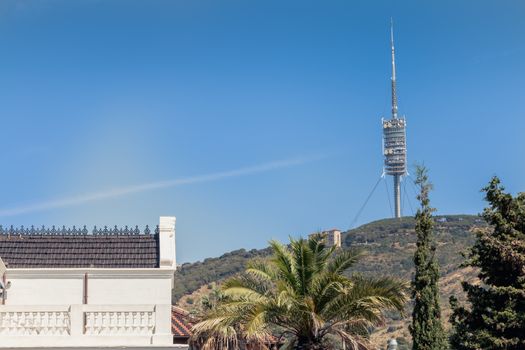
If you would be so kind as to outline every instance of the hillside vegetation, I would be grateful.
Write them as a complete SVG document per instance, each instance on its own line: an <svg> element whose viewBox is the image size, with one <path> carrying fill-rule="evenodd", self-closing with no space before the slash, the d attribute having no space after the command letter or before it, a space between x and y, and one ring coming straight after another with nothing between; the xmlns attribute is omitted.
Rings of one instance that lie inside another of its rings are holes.
<svg viewBox="0 0 525 350"><path fill-rule="evenodd" d="M395 275L403 278L410 279L413 272L412 254L415 248L414 220L411 216L400 219L386 219L372 222L343 233L343 248L356 247L363 249L365 256L357 265L355 271L380 275ZM247 261L253 258L268 256L271 252L267 248L260 250L252 250L248 251L241 249L227 253L217 258L208 258L201 262L183 264L178 270L175 276L175 287L173 291L173 298L176 303L180 298L214 282L218 282L243 270ZM472 233L473 229L487 226L478 216L466 215L456 215L452 216L436 216L436 234L438 246L437 252L442 275L446 275L456 270L462 258L460 253L473 243L474 237Z"/></svg>
<svg viewBox="0 0 525 350"><path fill-rule="evenodd" d="M186 263L179 267L175 275L175 282L172 297L174 302L177 302L182 296L190 294L204 286L208 285L214 282L218 282L244 270L247 261L253 258L266 256L270 254L270 250L268 248L260 250L253 249L249 251L242 249L233 251L216 258L208 258L201 262L190 263Z"/></svg>
<svg viewBox="0 0 525 350"><path fill-rule="evenodd" d="M392 219L379 220L346 232L343 239L345 247L361 247L365 252L365 257L356 265L356 270L364 273L393 275L411 280L414 268L413 260L416 238L414 228L416 223L412 217L405 217L400 220ZM435 230L437 245L437 255L442 275L446 275L456 270L463 259L461 253L474 242L473 229L487 227L482 219L476 216L462 215L454 216L435 216Z"/></svg>
<svg viewBox="0 0 525 350"><path fill-rule="evenodd" d="M414 272L413 255L415 248L416 237L414 229L415 223L413 216L400 219L385 219L369 223L343 233L343 249L353 248L362 249L364 256L350 272L374 275L390 275L411 280ZM450 313L448 299L451 294L463 300L460 282L464 279L473 281L476 274L472 269L460 269L459 265L463 260L461 253L474 243L474 230L488 228L485 223L479 216L465 215L435 216L435 228L438 260L442 277L440 281L441 303L443 310L443 317L447 320ZM185 264L176 272L173 299L178 305L191 311L198 309L202 297L210 292L215 284L242 271L247 261L253 258L267 256L272 252L267 248L260 250L236 250L216 258L210 258L200 262ZM374 331L372 341L379 346L385 345L388 338L396 337L400 343L400 350L408 346L410 337L408 329L410 311L407 309L407 317L401 318L392 314L387 325Z"/></svg>

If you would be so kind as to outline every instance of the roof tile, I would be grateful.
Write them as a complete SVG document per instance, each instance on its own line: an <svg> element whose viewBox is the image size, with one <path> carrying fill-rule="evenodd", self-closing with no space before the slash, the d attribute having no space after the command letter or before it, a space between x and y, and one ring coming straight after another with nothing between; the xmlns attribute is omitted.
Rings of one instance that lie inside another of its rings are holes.
<svg viewBox="0 0 525 350"><path fill-rule="evenodd" d="M47 236L35 235L10 235L0 234L0 256L9 268L61 268L84 267L127 268L154 268L159 266L158 259L158 235L154 234L148 235L106 235L102 236L94 235L51 235Z"/></svg>

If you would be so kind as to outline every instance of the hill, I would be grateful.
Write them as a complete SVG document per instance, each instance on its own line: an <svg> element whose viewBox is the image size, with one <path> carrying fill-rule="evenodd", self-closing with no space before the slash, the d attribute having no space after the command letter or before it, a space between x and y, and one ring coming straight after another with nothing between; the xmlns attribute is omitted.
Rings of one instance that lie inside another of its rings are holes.
<svg viewBox="0 0 525 350"><path fill-rule="evenodd" d="M409 279L413 271L412 255L415 248L414 220L411 216L400 219L386 219L372 222L343 233L343 248L360 247L366 252L364 259L356 266L356 270L364 273L381 274L390 274ZM182 296L190 294L205 285L220 281L243 270L247 261L253 258L267 256L271 251L267 248L260 250L255 249L247 251L243 249L230 252L216 258L208 258L201 262L186 263L179 267L175 276L175 287L173 291L173 301L178 301ZM438 246L437 252L442 274L445 275L457 269L461 259L460 252L473 243L472 229L486 226L479 217L470 215L455 215L453 216L436 216L436 234Z"/></svg>
<svg viewBox="0 0 525 350"><path fill-rule="evenodd" d="M392 219L379 220L348 231L343 234L344 247L361 247L366 253L365 257L356 265L356 270L364 273L393 275L411 280L414 268L412 257L415 250L416 235L414 230L415 222L414 217L405 217L400 220ZM462 259L461 253L475 241L472 232L475 228L487 227L485 222L477 216L465 215L435 216L435 231L437 246L437 255L441 268L441 274L445 275L457 269Z"/></svg>
<svg viewBox="0 0 525 350"><path fill-rule="evenodd" d="M372 222L343 233L343 250L351 247L363 249L364 256L351 272L356 272L373 275L391 275L410 280L414 272L412 257L415 250L415 222L413 217L405 217L401 219L386 219ZM487 227L484 221L477 216L467 215L435 216L435 229L437 245L437 255L441 268L441 280L442 304L445 316L449 315L448 297L453 294L461 297L460 281L464 278L473 279L475 275L473 271L458 268L463 259L461 253L474 243L473 230ZM218 282L243 270L247 261L252 258L267 256L272 252L267 248L262 250L238 250L225 254L220 257L207 259L202 262L185 264L176 272L173 298L180 306L190 309L196 306L201 296L209 291L214 282ZM377 344L385 344L387 338L394 336L400 338L402 342L409 338L408 327L409 318L400 319L393 316L388 325L374 333L374 339Z"/></svg>
<svg viewBox="0 0 525 350"><path fill-rule="evenodd" d="M184 295L188 295L199 289L203 286L220 281L244 270L247 261L254 258L266 256L270 254L270 248L259 250L253 249L249 251L242 249L233 251L216 258L208 258L201 262L189 263L183 264L177 269L172 297L173 301L176 302Z"/></svg>

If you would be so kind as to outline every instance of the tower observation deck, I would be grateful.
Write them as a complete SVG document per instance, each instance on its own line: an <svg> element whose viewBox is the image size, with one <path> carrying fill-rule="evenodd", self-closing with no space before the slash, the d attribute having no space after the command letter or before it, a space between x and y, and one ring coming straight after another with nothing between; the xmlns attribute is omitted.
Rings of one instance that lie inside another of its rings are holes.
<svg viewBox="0 0 525 350"><path fill-rule="evenodd" d="M404 117L398 118L398 112L396 86L396 77L395 54L394 43L393 26L391 23L391 49L392 71L391 85L392 91L392 114L391 119L382 119L383 137L384 174L393 176L394 184L394 195L395 211L394 216L397 218L401 217L401 188L400 183L403 176L407 175L407 164L406 125L406 121Z"/></svg>
<svg viewBox="0 0 525 350"><path fill-rule="evenodd" d="M397 119L383 120L383 142L384 164L384 170L386 175L397 175L402 176L406 175L406 123L405 119L397 118Z"/></svg>

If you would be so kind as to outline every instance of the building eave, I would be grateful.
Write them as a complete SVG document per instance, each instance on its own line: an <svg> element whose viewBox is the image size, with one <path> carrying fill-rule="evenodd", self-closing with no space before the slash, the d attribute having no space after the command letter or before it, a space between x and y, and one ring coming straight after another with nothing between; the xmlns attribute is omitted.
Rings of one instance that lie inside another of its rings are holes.
<svg viewBox="0 0 525 350"><path fill-rule="evenodd" d="M175 270L173 269L161 268L12 268L14 269L7 268L7 275L11 278L71 278L73 277L82 278L86 273L95 278L135 278L148 279L169 278L173 278Z"/></svg>

